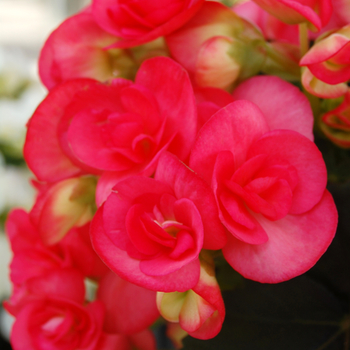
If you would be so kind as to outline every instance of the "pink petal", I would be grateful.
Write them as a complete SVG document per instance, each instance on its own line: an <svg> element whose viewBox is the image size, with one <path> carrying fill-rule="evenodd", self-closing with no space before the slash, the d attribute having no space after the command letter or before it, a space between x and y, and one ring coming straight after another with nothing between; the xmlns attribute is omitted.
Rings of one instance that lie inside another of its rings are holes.
<svg viewBox="0 0 350 350"><path fill-rule="evenodd" d="M193 169L210 184L217 154L222 151L229 150L234 156L234 162L236 169L244 162L250 145L262 135L269 130L265 118L259 109L255 105L248 101L236 101L219 110L203 127L200 131L190 156L190 167Z"/></svg>
<svg viewBox="0 0 350 350"><path fill-rule="evenodd" d="M109 54L104 48L118 39L104 31L95 23L91 14L84 12L71 17L66 20L54 31L50 35L41 51L39 62L39 71L40 77L44 85L49 89L67 80L75 78L93 78L101 81L105 81L113 77Z"/></svg>
<svg viewBox="0 0 350 350"><path fill-rule="evenodd" d="M268 238L264 230L254 217L250 213L241 198L230 191L227 190L225 183L231 176L233 172L233 155L228 151L222 151L217 156L214 170L212 183L213 189L219 209L219 217L221 221L232 235L238 239L251 244L260 244L266 242Z"/></svg>
<svg viewBox="0 0 350 350"><path fill-rule="evenodd" d="M289 24L297 24L309 21L318 31L329 22L332 11L331 0L324 0L316 1L315 5L311 2L310 6L307 2L300 0L253 0L265 10L282 21Z"/></svg>
<svg viewBox="0 0 350 350"><path fill-rule="evenodd" d="M24 150L24 156L28 165L40 181L54 182L65 178L81 174L83 172L66 153L62 150L58 135L58 127L66 108L77 93L93 87L98 82L88 79L79 79L66 82L51 90L49 94L39 106L34 113L28 124L28 130Z"/></svg>
<svg viewBox="0 0 350 350"><path fill-rule="evenodd" d="M169 153L164 153L160 158L157 170L155 175L155 179L168 184L174 189L175 198L187 198L192 201L200 213L204 231L204 236L203 249L220 249L226 244L226 235L223 227L218 218L218 212L214 197L210 188L203 180L177 159Z"/></svg>
<svg viewBox="0 0 350 350"><path fill-rule="evenodd" d="M245 81L234 90L232 95L235 100L245 99L252 102L258 106L264 115L271 130L278 129L285 129L297 131L308 138L313 142L313 124L314 120L313 115L309 101L301 91L293 85L277 77L271 76L256 76Z"/></svg>
<svg viewBox="0 0 350 350"><path fill-rule="evenodd" d="M156 293L147 289L142 288L122 279L110 271L100 282L97 295L97 299L102 301L106 308L106 312L104 328L108 333L115 333L132 334L143 330L148 327L160 316L156 304Z"/></svg>
<svg viewBox="0 0 350 350"><path fill-rule="evenodd" d="M137 46L155 39L159 37L167 35L180 27L196 14L205 0L195 0L190 2L184 2L187 6L181 11L176 14L169 20L167 20L168 14L165 18L161 16L159 20L158 18L159 25L154 28L147 30L142 33L138 31L134 32L128 32L132 35L125 37L125 39L118 42L113 46L118 47L130 47ZM108 32L109 32L123 38L123 33L126 27L134 28L138 28L140 22L136 18L136 22L133 18L128 18L124 26L122 24L114 22L109 11L120 11L114 0L100 0L98 1L94 1L92 6L94 18L98 24Z"/></svg>
<svg viewBox="0 0 350 350"><path fill-rule="evenodd" d="M140 266L141 271L146 274L152 276L163 276L176 271L192 262L197 261L203 244L203 228L200 214L199 214L198 210L190 200L184 198L175 202L174 209L176 220L186 226L192 229L190 232L182 231L178 231L176 238L176 245L170 254L162 254L152 259L146 259L141 261Z"/></svg>
<svg viewBox="0 0 350 350"><path fill-rule="evenodd" d="M174 272L164 276L148 276L141 272L140 265L140 261L132 258L124 251L115 246L111 240L107 236L103 226L103 205L97 212L91 224L91 236L93 245L97 253L110 269L121 277L130 282L140 286L151 290L168 292L177 291L183 292L191 288L198 282L200 266L198 259L190 263Z"/></svg>
<svg viewBox="0 0 350 350"><path fill-rule="evenodd" d="M267 243L259 245L249 245L234 238L230 238L227 246L223 248L223 254L231 266L245 277L251 279L264 283L278 283L292 278L302 274L312 267L325 251L331 242L334 236L337 224L337 211L332 198L328 191L325 191L319 203L309 211L303 214L297 215L288 215L283 219L273 222L260 215L254 215L268 234L269 238Z"/></svg>
<svg viewBox="0 0 350 350"><path fill-rule="evenodd" d="M293 200L290 214L300 214L309 210L321 200L327 181L327 171L321 154L316 145L305 137L293 131L281 130L276 130L266 134L249 149L249 157L253 157L260 154L266 154L272 159L281 159L288 162L297 170L298 178L298 183L293 192Z"/></svg>
<svg viewBox="0 0 350 350"><path fill-rule="evenodd" d="M171 135L176 135L167 148L167 150L182 159L187 157L195 139L197 128L197 113L196 104L191 83L189 79L188 74L184 68L174 61L165 57L157 57L145 61L141 66L136 76L135 83L143 86L153 92L154 96L157 101L160 115L166 118L166 127L164 131L163 142L171 138Z"/></svg>

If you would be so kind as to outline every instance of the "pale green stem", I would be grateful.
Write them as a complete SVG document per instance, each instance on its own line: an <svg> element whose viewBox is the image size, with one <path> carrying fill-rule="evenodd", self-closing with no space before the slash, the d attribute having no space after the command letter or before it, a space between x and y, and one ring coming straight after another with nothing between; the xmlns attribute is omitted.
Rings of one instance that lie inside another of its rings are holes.
<svg viewBox="0 0 350 350"><path fill-rule="evenodd" d="M308 35L307 23L304 22L304 23L299 24L299 32L300 48L300 52L302 58L307 52L309 48Z"/></svg>

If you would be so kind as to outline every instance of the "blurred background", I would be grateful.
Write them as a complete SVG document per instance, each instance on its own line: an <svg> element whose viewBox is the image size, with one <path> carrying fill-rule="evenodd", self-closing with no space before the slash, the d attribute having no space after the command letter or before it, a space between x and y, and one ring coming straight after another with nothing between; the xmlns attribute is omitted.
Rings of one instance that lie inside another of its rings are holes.
<svg viewBox="0 0 350 350"><path fill-rule="evenodd" d="M90 0L0 0L0 300L2 301L9 297L12 289L8 278L11 255L7 240L4 231L4 224L9 210L14 207L21 207L29 210L32 204L34 193L29 183L32 176L26 167L22 155L22 150L26 130L25 125L37 106L45 96L47 92L38 79L37 62L41 47L50 33L67 17L75 13L88 4ZM0 350L12 349L7 341L12 319L0 308Z"/></svg>

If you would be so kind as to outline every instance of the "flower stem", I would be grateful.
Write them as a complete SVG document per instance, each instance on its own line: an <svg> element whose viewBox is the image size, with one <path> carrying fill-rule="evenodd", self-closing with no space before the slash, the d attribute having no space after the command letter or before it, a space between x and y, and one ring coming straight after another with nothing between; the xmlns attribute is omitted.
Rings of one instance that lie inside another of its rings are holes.
<svg viewBox="0 0 350 350"><path fill-rule="evenodd" d="M307 52L309 48L307 25L304 21L304 23L299 24L299 33L300 51L300 52L302 58Z"/></svg>

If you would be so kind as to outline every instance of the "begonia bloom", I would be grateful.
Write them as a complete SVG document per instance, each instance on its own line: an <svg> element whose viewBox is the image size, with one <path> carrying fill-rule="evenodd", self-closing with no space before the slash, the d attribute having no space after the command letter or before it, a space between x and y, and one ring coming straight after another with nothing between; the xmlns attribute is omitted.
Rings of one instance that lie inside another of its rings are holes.
<svg viewBox="0 0 350 350"><path fill-rule="evenodd" d="M343 148L350 148L350 92L348 91L344 97L344 101L336 108L324 114L321 119L320 123L320 127L327 137L334 143L339 146Z"/></svg>
<svg viewBox="0 0 350 350"><path fill-rule="evenodd" d="M46 349L69 350L77 349L86 350L97 350L97 345L102 335L102 328L104 312L103 306L101 302L94 302L85 306L74 301L67 299L51 297L29 303L18 314L11 333L11 344L15 350L20 350L25 349L29 350Z"/></svg>
<svg viewBox="0 0 350 350"><path fill-rule="evenodd" d="M307 67L303 67L302 71L301 82L306 91L315 96L322 98L337 98L342 96L348 91L348 87L346 83L332 84L334 85L328 84L314 76L311 72Z"/></svg>
<svg viewBox="0 0 350 350"><path fill-rule="evenodd" d="M108 86L93 80L77 79L64 83L52 90L35 112L29 123L24 153L29 166L40 180L52 182L83 173L99 174L105 171L137 173L143 171L149 175L153 173L159 155L162 150L168 150L184 160L188 155L196 134L197 120L195 101L191 84L186 71L178 64L166 57L156 57L144 62L138 72L134 83L124 79L116 79ZM43 124L47 133L41 134Z"/></svg>
<svg viewBox="0 0 350 350"><path fill-rule="evenodd" d="M214 337L220 332L225 315L225 309L221 294L220 288L216 280L213 266L202 260L201 263L201 272L199 281L195 287L188 291L182 293L176 292L169 293L157 292L157 306L163 317L170 322L178 322L183 330L193 337L200 339L209 339Z"/></svg>
<svg viewBox="0 0 350 350"><path fill-rule="evenodd" d="M234 101L233 97L226 90L210 87L203 87L194 89L194 94L196 99L198 116L197 123L197 132L213 114L221 108ZM115 184L130 175L128 172L104 172L101 176L98 181L96 192L96 204L99 206L105 201Z"/></svg>
<svg viewBox="0 0 350 350"><path fill-rule="evenodd" d="M57 244L47 247L42 242L38 228L30 219L30 215L22 210L15 210L10 213L6 223L6 228L14 255L11 265L11 280L16 285L21 285L29 279L42 276L52 271L59 270L65 268L74 268L80 271L85 276L96 278L103 276L108 270L93 250L89 236L89 225L70 230L66 236Z"/></svg>
<svg viewBox="0 0 350 350"><path fill-rule="evenodd" d="M307 137L294 130L299 128L298 121L304 119L303 108L293 117L281 114L277 125L266 113L251 102L239 100L218 111L202 128L192 151L189 165L210 183L214 192L219 210L220 219L230 233L228 243L223 249L223 254L231 266L245 277L261 282L276 283L286 280L301 274L313 266L328 247L335 233L337 221L337 212L331 196L325 189L327 180L326 168L320 152L310 138L310 131L305 129ZM272 111L275 95L263 104L267 107L269 101ZM297 100L292 109L298 110Z"/></svg>
<svg viewBox="0 0 350 350"><path fill-rule="evenodd" d="M187 23L177 31L167 36L166 39L171 55L188 70L195 85L200 86L208 86L227 89L238 80L243 80L257 73L260 69L264 62L266 54L265 49L265 41L261 32L252 24L242 18L238 17L231 9L217 2L208 1L204 3L200 11Z"/></svg>
<svg viewBox="0 0 350 350"><path fill-rule="evenodd" d="M160 39L138 47L126 50L108 47L118 39L116 37L106 32L96 24L91 13L85 11L69 18L62 23L55 31L53 31L45 43L41 51L39 61L39 75L44 85L49 89L67 80L78 78L90 78L105 82L117 78L124 78L133 80L140 65L144 60L156 56L163 56L168 54L164 44L164 41Z"/></svg>
<svg viewBox="0 0 350 350"><path fill-rule="evenodd" d="M332 0L252 0L265 10L282 21L289 24L297 24L305 22L309 24L310 29L318 31L329 22L332 12Z"/></svg>
<svg viewBox="0 0 350 350"><path fill-rule="evenodd" d="M69 18L62 23L56 30L52 32L42 48L39 60L39 74L42 81L45 86L50 89L66 80L82 77L105 81L114 77L115 71L118 71L118 60L118 55L121 59L123 55L119 50L104 50L104 48L116 41L116 37L102 30L94 21L91 13L84 12ZM133 66L131 62L121 60L120 64L124 63L123 72L128 77L127 64Z"/></svg>
<svg viewBox="0 0 350 350"><path fill-rule="evenodd" d="M299 45L298 28L296 25L289 25L279 20L274 16L265 11L252 0L244 2L239 3L232 8L235 13L241 17L254 23L259 27L264 35L264 37L270 41L288 42L289 43Z"/></svg>
<svg viewBox="0 0 350 350"><path fill-rule="evenodd" d="M302 58L300 62L300 66L306 66L311 72L315 76L322 81L328 84L337 84L347 82L350 78L350 24L338 30L333 31L319 38L311 48Z"/></svg>
<svg viewBox="0 0 350 350"><path fill-rule="evenodd" d="M58 133L61 128L61 124L67 108L78 93L88 90L97 85L97 81L90 79L74 79L61 84L51 90L47 96L40 104L27 124L27 129L26 141L24 147L24 157L29 167L39 180L45 182L54 182L71 177L89 173L95 175L95 171L78 161L72 154L64 139L58 137ZM41 130L45 130L44 134Z"/></svg>
<svg viewBox="0 0 350 350"><path fill-rule="evenodd" d="M35 225L31 222L29 214L22 210L17 209L11 212L8 217L6 224L6 229L14 256L11 265L11 279L14 284L19 285L24 283L28 279L42 275L50 271L68 267L71 265L71 260L68 254L62 254L62 252L57 246L49 249L44 246L40 239L40 235Z"/></svg>
<svg viewBox="0 0 350 350"><path fill-rule="evenodd" d="M161 157L154 179L140 176L133 176L117 183L112 192L104 203L98 210L92 222L91 234L93 245L97 253L110 269L126 280L151 290L168 292L177 291L187 291L197 284L200 271L199 254L202 248L209 249L221 249L226 241L226 236L222 225L219 220L214 198L208 185L171 154L167 153Z"/></svg>
<svg viewBox="0 0 350 350"><path fill-rule="evenodd" d="M139 45L170 33L176 30L189 20L202 6L204 0L177 0L157 1L149 0L145 1L109 0L93 0L92 7L92 13L97 23L108 32L121 38L121 40L114 45L120 47L130 47Z"/></svg>

